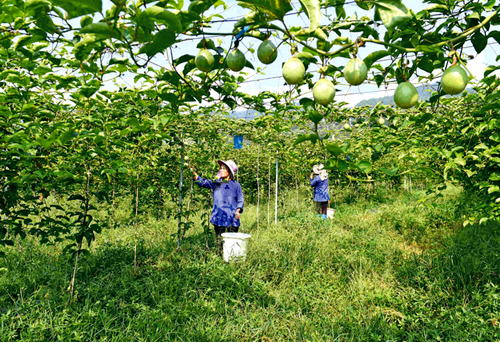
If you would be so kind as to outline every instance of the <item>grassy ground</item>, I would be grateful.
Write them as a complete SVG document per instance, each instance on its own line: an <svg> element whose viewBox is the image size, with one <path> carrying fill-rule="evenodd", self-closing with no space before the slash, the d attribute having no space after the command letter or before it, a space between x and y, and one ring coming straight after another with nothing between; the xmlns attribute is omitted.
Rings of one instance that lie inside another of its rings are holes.
<svg viewBox="0 0 500 342"><path fill-rule="evenodd" d="M68 289L73 260L61 253L63 245L41 246L30 238L19 242L0 263L0 341L344 341L500 341L500 230L496 224L462 227L460 218L467 209L465 200L457 199L453 191L446 197L430 203L421 202L424 193L387 194L382 188L377 194L357 199L347 192L337 192L334 201L336 212L333 220L324 221L316 217L307 203L300 203L293 192L284 198L285 209L280 212L278 225L267 226L267 205L260 206L259 226L256 221L256 206L247 206L243 220L244 230L252 235L247 262L227 265L214 252L205 250L205 234L196 218L194 228L188 231L180 250L171 235L176 232L176 219L157 221L151 217L138 227L138 267L133 269L135 227L124 223L120 228L104 230L98 237L90 253L81 261L77 274L75 303L68 305ZM270 222L274 222L274 213L271 205ZM122 207L121 216L126 217L126 211Z"/></svg>

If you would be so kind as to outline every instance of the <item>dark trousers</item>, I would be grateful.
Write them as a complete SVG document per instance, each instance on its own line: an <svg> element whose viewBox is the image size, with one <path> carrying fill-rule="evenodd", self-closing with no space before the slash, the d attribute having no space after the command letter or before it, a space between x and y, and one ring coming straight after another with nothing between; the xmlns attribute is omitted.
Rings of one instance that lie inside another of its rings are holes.
<svg viewBox="0 0 500 342"><path fill-rule="evenodd" d="M328 203L327 201L325 202L315 202L316 204L317 209L320 215L321 214L325 214L326 216L327 212Z"/></svg>
<svg viewBox="0 0 500 342"><path fill-rule="evenodd" d="M222 233L227 232L234 232L232 233L238 232L239 227L230 227L220 226L214 225L214 229L215 229L216 236L220 236Z"/></svg>
<svg viewBox="0 0 500 342"><path fill-rule="evenodd" d="M238 232L239 227L235 227L231 226L231 227L220 226L214 225L214 228L216 236L215 240L216 248L219 254L222 252L223 238L222 240L221 234L227 232L235 233Z"/></svg>

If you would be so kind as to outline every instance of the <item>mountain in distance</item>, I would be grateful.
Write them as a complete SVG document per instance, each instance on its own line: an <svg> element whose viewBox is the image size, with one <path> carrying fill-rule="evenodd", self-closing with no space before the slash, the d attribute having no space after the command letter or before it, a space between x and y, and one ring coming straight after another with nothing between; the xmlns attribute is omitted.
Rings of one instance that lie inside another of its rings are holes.
<svg viewBox="0 0 500 342"><path fill-rule="evenodd" d="M393 94L387 96L362 100L355 105L355 107L366 106L374 106L381 101L385 105L395 105L393 98ZM421 85L416 88L418 92L419 96L419 101L427 101L431 97L433 92L437 90L439 84L431 84L429 85ZM465 90L470 93L475 92L470 87ZM451 95L445 95L448 97Z"/></svg>
<svg viewBox="0 0 500 342"><path fill-rule="evenodd" d="M354 107L367 106L375 106L377 103L382 102L382 104L395 106L393 99L393 94L387 96L363 100L357 103ZM258 117L263 114L251 109L246 110L234 111L229 114L230 118L240 119L251 120ZM437 90L438 84L434 84L426 85L421 85L416 88L419 94L419 101L426 101L431 97L433 92ZM470 93L474 92L474 89L468 88L465 90ZM445 95L448 97L451 95Z"/></svg>

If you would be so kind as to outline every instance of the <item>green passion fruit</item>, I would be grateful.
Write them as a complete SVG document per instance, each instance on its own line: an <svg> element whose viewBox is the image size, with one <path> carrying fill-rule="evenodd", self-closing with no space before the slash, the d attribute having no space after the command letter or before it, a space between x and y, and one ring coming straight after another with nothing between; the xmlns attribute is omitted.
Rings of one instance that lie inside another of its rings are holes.
<svg viewBox="0 0 500 342"><path fill-rule="evenodd" d="M264 64L270 64L276 60L277 56L277 50L275 46L271 41L267 40L264 40L259 46L257 51L258 59Z"/></svg>
<svg viewBox="0 0 500 342"><path fill-rule="evenodd" d="M465 90L469 80L467 73L463 68L457 65L454 65L445 70L442 76L441 80L441 84L444 91L448 94L453 95L458 94Z"/></svg>
<svg viewBox="0 0 500 342"><path fill-rule="evenodd" d="M226 61L228 68L232 70L233 71L239 71L243 69L246 63L246 59L244 54L239 50L235 49L229 53L227 57Z"/></svg>
<svg viewBox="0 0 500 342"><path fill-rule="evenodd" d="M313 88L313 96L316 102L325 106L332 102L335 95L335 88L332 82L324 78L320 78L315 84Z"/></svg>
<svg viewBox="0 0 500 342"><path fill-rule="evenodd" d="M349 123L345 123L343 127L346 131L347 130L351 128L350 124Z"/></svg>
<svg viewBox="0 0 500 342"><path fill-rule="evenodd" d="M208 72L213 69L214 63L214 58L211 52L210 52L206 49L201 49L197 56L195 58L195 63L196 67L202 71L207 72Z"/></svg>
<svg viewBox="0 0 500 342"><path fill-rule="evenodd" d="M282 69L283 75L287 83L292 85L300 83L302 81L305 74L305 69L304 65L300 59L295 57L292 57L284 64Z"/></svg>
<svg viewBox="0 0 500 342"><path fill-rule="evenodd" d="M385 120L383 117L381 117L378 119L378 123L381 125L384 125L386 121Z"/></svg>
<svg viewBox="0 0 500 342"><path fill-rule="evenodd" d="M360 85L366 80L367 76L367 67L363 60L356 58L352 58L347 64L344 69L344 77L350 85Z"/></svg>
<svg viewBox="0 0 500 342"><path fill-rule="evenodd" d="M418 100L418 92L416 88L409 82L401 82L397 87L394 94L394 100L397 106L404 109L414 107Z"/></svg>

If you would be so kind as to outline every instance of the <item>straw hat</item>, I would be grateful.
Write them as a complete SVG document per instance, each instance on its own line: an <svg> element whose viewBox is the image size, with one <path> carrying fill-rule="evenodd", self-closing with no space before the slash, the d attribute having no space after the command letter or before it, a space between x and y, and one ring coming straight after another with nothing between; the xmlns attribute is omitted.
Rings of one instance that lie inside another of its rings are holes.
<svg viewBox="0 0 500 342"><path fill-rule="evenodd" d="M313 168L313 173L318 174L323 170L324 166L323 164L318 164L320 165L314 165Z"/></svg>
<svg viewBox="0 0 500 342"><path fill-rule="evenodd" d="M228 169L233 179L235 178L235 174L238 170L238 168L234 161L230 160L225 161L219 160L218 159L218 164L222 166L223 165L225 165Z"/></svg>

